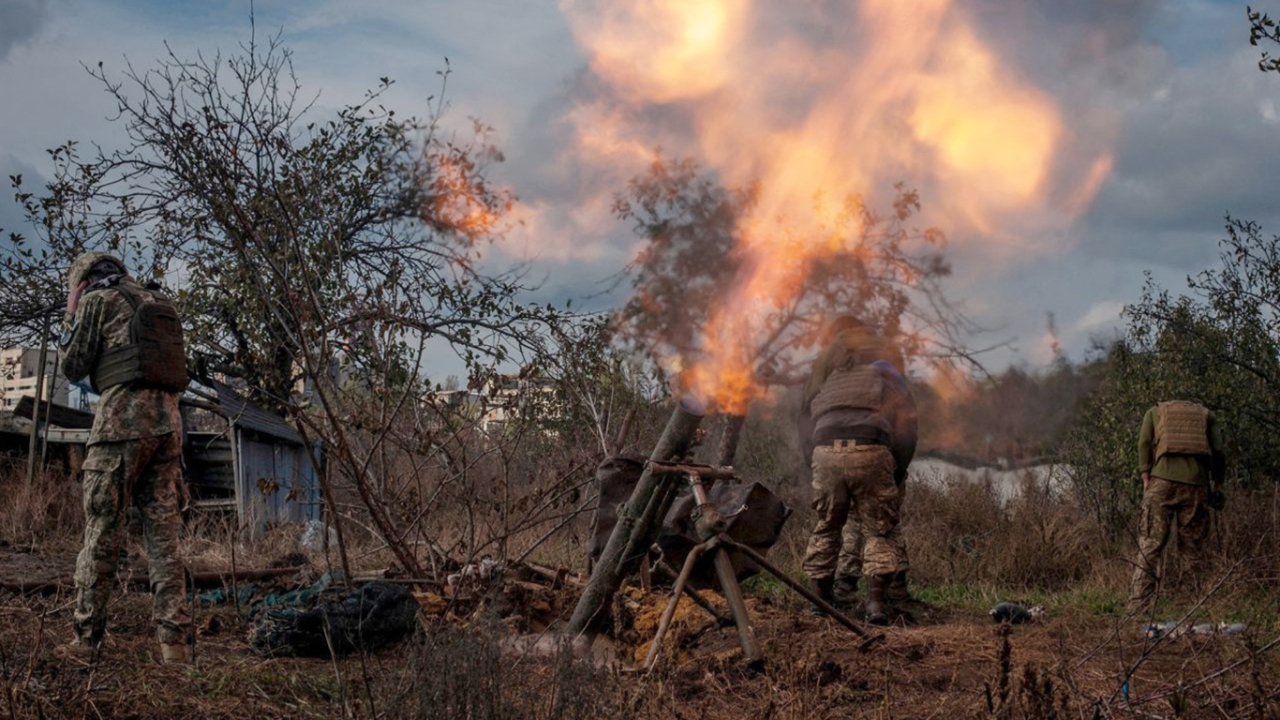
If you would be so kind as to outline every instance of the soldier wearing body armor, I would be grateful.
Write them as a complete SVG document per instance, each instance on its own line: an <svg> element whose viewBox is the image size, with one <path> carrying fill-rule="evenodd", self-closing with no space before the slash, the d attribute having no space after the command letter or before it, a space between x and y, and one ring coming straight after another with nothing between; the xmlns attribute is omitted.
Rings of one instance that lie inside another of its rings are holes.
<svg viewBox="0 0 1280 720"><path fill-rule="evenodd" d="M185 569L178 556L182 454L182 424L177 399L187 383L181 324L172 303L154 286L142 286L132 279L121 261L105 253L84 253L75 260L70 269L66 325L61 345L63 373L70 379L88 378L100 397L82 468L86 527L75 573L77 595L74 616L74 641L66 648L79 657L93 657L104 638L107 607L125 530L127 510L135 507L140 515L163 662L188 663L191 623L185 600Z"/></svg>
<svg viewBox="0 0 1280 720"><path fill-rule="evenodd" d="M867 576L867 619L874 623L886 622L885 594L890 586L899 584L904 597L908 562L899 522L906 473L917 443L917 421L914 401L901 371L901 353L884 339L872 334L857 318L843 317L832 323L827 347L815 362L805 394L801 425L811 433L814 506L819 518L808 545L803 567L821 596L829 600L836 599L835 586L842 585L842 601L856 588L859 572ZM861 557L856 557L860 539Z"/></svg>
<svg viewBox="0 0 1280 720"><path fill-rule="evenodd" d="M1143 496L1137 554L1129 604L1132 611L1140 610L1153 599L1158 584L1160 559L1172 529L1177 528L1179 554L1182 559L1196 558L1208 536L1210 506L1219 504L1221 496L1219 489L1224 475L1225 465L1220 432L1210 411L1199 404L1183 401L1169 401L1157 404L1145 413L1139 441L1139 465L1143 486Z"/></svg>

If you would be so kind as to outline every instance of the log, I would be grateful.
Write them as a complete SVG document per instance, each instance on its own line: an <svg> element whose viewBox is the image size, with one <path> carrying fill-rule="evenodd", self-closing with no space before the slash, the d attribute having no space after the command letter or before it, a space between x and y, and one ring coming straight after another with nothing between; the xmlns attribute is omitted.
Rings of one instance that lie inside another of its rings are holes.
<svg viewBox="0 0 1280 720"><path fill-rule="evenodd" d="M190 574L194 588L211 588L224 586L229 580L244 581L270 580L297 574L304 569L300 566L283 568L246 569L230 572L207 571ZM60 591L72 592L75 588L74 580L71 576L47 580L10 580L0 579L0 588L22 594L54 594ZM141 590L149 589L149 582L145 573L139 573L137 578L129 576L125 582L130 589Z"/></svg>

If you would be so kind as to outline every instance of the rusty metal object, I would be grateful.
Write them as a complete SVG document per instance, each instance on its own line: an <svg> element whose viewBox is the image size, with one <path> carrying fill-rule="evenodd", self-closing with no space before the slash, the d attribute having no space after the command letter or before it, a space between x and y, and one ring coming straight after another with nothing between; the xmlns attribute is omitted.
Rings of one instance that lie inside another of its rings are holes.
<svg viewBox="0 0 1280 720"><path fill-rule="evenodd" d="M784 584L815 605L825 613L866 641L859 648L864 651L868 649L874 644L884 639L884 634L871 635L841 612L804 586L788 576L750 547L737 543L731 539L724 538L721 543L743 553L754 562Z"/></svg>
<svg viewBox="0 0 1280 720"><path fill-rule="evenodd" d="M720 586L738 631L740 644L748 663L755 663L763 658L750 623L750 618L733 565L723 544L717 544L713 550L713 561ZM723 536L724 523L714 505L710 503L701 481L701 476L696 472L688 472L687 475L692 492L697 503L700 516L698 523L700 533L707 535L707 543L713 543ZM692 567L686 560L686 565L691 571Z"/></svg>
<svg viewBox="0 0 1280 720"><path fill-rule="evenodd" d="M680 598L687 586L688 579L697 561L710 547L712 543L696 546L688 555L674 586L668 603L659 622L658 628L643 665L646 670L652 670L656 663L662 642L668 630L677 609Z"/></svg>
<svg viewBox="0 0 1280 720"><path fill-rule="evenodd" d="M883 634L872 636L834 607L782 572L752 548L737 542L723 533L724 524L715 505L710 502L702 482L700 471L706 470L719 475L724 469L693 465L677 465L650 462L649 468L665 472L682 472L686 476L696 502L699 516L696 525L703 542L693 548L686 559L659 624L656 636L644 663L644 668L650 672L656 664L661 642L667 631L694 567L703 554L711 551L718 581L737 629L744 657L749 664L757 664L764 659L750 622L750 617L728 552L729 548L741 552L763 569L816 605L821 610L863 639L860 650L865 652L884 638Z"/></svg>

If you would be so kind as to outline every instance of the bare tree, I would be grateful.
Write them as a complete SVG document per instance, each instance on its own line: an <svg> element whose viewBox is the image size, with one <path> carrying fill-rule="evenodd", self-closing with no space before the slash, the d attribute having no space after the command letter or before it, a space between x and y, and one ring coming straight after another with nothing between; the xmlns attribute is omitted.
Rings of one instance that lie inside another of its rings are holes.
<svg viewBox="0 0 1280 720"><path fill-rule="evenodd" d="M142 276L170 280L177 288L198 373L234 379L258 401L289 416L312 445L327 447L331 475L324 493L337 517L368 524L407 572L416 573L437 546L427 530L436 499L473 480L477 460L460 452L462 432L432 419L431 382L425 371L429 354L448 347L467 364L471 387L482 387L504 363L525 364L543 351L543 324L561 317L551 308L522 305L519 273L483 273L475 265L483 244L503 232L511 195L489 183L485 171L502 156L486 139L490 129L477 122L467 135L444 132L438 121L446 106L436 99L429 121L403 118L381 103L389 78L359 101L327 116L305 95L277 35L261 44L254 33L235 55L180 57L171 51L148 71L129 65L118 77L99 65L88 70L113 100L128 141L121 149L94 148L87 158L75 142L51 151L56 172L40 196L13 182L35 234L30 238L10 233L0 264L0 329L11 340L30 332L25 323L34 310L63 296L63 272L75 255L90 248L116 251ZM358 517L341 500L356 496Z"/></svg>

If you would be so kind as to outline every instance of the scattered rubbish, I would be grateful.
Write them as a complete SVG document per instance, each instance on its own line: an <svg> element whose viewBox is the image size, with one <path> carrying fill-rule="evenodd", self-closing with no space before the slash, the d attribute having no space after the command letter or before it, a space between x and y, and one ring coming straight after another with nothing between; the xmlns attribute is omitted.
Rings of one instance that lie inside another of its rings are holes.
<svg viewBox="0 0 1280 720"><path fill-rule="evenodd" d="M457 573L449 574L446 578L446 583L451 586L457 586L462 580L474 579L482 581L487 581L502 573L505 568L505 563L496 560L486 555L479 562L466 565Z"/></svg>
<svg viewBox="0 0 1280 720"><path fill-rule="evenodd" d="M318 519L311 519L306 523L300 539L300 544L303 549L313 552L322 551L326 544L331 547L337 547L338 541L335 529L326 525Z"/></svg>
<svg viewBox="0 0 1280 720"><path fill-rule="evenodd" d="M1148 624L1145 628L1145 637L1150 640L1168 639L1173 640L1188 636L1208 637L1237 635L1246 631L1249 627L1243 623L1208 623L1192 624L1175 621Z"/></svg>
<svg viewBox="0 0 1280 720"><path fill-rule="evenodd" d="M200 607L211 607L231 603L232 590L225 586L197 594L196 600ZM239 586L236 604L241 607L249 606L257 590L256 586Z"/></svg>
<svg viewBox="0 0 1280 720"><path fill-rule="evenodd" d="M989 614L996 623L1020 624L1037 621L1044 616L1044 609L1040 606L1033 606L1029 608L1017 603L1009 602L1001 602L989 610Z"/></svg>
<svg viewBox="0 0 1280 720"><path fill-rule="evenodd" d="M265 609L250 631L249 641L251 650L265 657L328 657L332 655L345 655L358 650L368 652L396 643L414 632L419 603L405 586L376 580L352 591L339 601L320 601L315 608L304 610L292 607Z"/></svg>
<svg viewBox="0 0 1280 720"><path fill-rule="evenodd" d="M282 592L262 594L260 586L250 585L237 587L237 605L242 608L249 607L255 612L263 609L281 607L299 607L309 604L339 581L342 576L341 571L337 570L325 573L314 583L308 587ZM231 588L223 586L197 595L196 599L200 606L209 607L231 603L233 594Z"/></svg>

